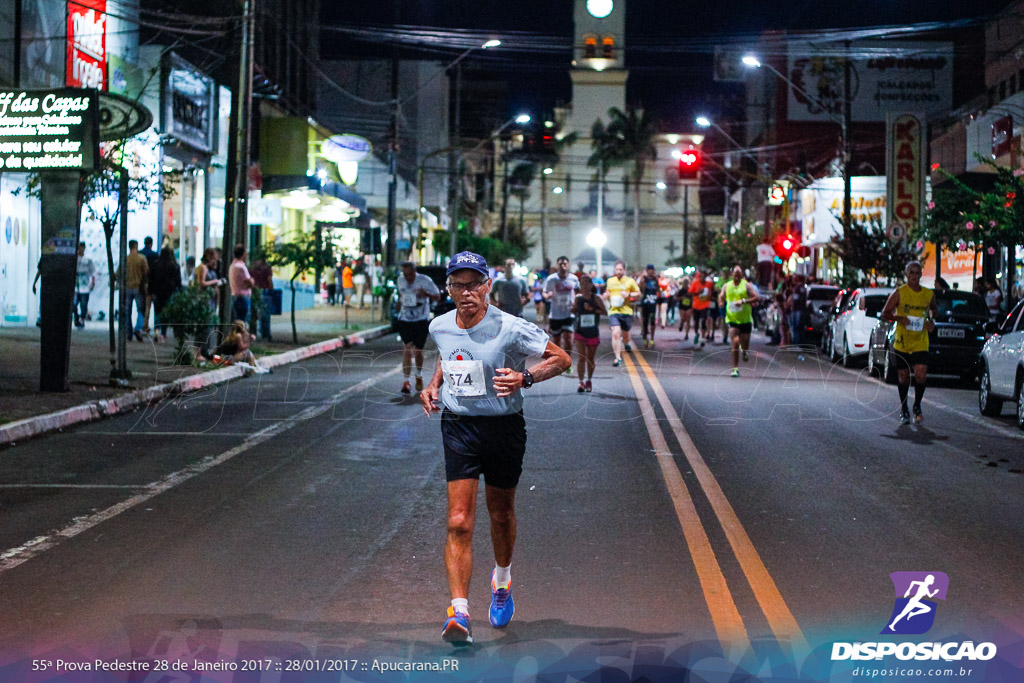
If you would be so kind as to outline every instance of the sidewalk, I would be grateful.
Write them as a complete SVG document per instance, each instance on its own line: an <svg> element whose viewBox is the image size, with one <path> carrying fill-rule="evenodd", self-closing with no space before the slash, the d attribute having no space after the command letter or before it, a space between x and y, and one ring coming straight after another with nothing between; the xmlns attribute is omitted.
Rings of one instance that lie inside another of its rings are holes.
<svg viewBox="0 0 1024 683"><path fill-rule="evenodd" d="M84 329L72 329L68 393L43 393L39 389L40 353L39 327L0 328L0 427L11 422L48 414L93 402L115 399L126 394L143 390L181 378L208 372L214 368L174 365L176 344L170 335L165 343L157 344L147 337L142 343L132 339L127 342L127 365L133 376L127 388L109 387L110 360L108 322L89 321ZM293 344L290 315L272 316L273 342L257 341L253 349L259 359L267 359L291 350L377 328L382 326L380 309L348 309L348 328L345 324L345 309L339 306L329 307L325 305L296 312L298 345Z"/></svg>

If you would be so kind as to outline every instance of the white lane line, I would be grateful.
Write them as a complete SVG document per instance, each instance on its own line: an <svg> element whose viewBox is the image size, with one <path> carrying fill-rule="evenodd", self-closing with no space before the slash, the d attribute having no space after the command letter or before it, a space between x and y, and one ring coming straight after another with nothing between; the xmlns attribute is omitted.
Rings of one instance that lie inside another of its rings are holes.
<svg viewBox="0 0 1024 683"><path fill-rule="evenodd" d="M64 484L56 483L54 484L0 484L0 489L109 489L124 490L147 489L152 488L152 484Z"/></svg>
<svg viewBox="0 0 1024 683"><path fill-rule="evenodd" d="M965 419L973 424L983 427L1004 437L1017 440L1024 440L1024 434L975 414L969 413L960 409L953 407L931 398L925 397L922 402L931 405L935 407L955 414ZM861 373L836 365L836 369L855 375L860 376ZM884 384L881 379L874 378L879 382ZM893 388L895 391L895 384Z"/></svg>
<svg viewBox="0 0 1024 683"><path fill-rule="evenodd" d="M322 403L308 408L289 418L275 423L248 436L243 443L216 456L210 456L199 462L173 473L149 485L147 490L89 516L78 518L71 524L58 531L36 538L21 546L0 553L0 574L10 570L67 540L72 538L183 483L302 423L334 408L336 401L368 388L375 383L399 372L401 368L397 368L362 381L337 393Z"/></svg>

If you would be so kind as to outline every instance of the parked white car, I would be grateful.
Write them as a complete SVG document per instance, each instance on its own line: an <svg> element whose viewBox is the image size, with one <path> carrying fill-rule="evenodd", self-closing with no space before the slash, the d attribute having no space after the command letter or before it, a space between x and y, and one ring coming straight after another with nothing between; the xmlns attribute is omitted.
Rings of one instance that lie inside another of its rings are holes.
<svg viewBox="0 0 1024 683"><path fill-rule="evenodd" d="M890 288L859 288L854 291L843 309L832 322L831 333L830 355L833 360L841 359L844 366L848 366L859 357L866 358L869 348L870 337L888 297L894 290Z"/></svg>
<svg viewBox="0 0 1024 683"><path fill-rule="evenodd" d="M1020 301L1015 307L1000 323L990 323L993 333L981 350L981 379L979 389L979 409L984 416L998 416L1002 411L1004 401L1013 401L1017 403L1016 422L1018 427L1024 430L1024 369L1024 301Z"/></svg>

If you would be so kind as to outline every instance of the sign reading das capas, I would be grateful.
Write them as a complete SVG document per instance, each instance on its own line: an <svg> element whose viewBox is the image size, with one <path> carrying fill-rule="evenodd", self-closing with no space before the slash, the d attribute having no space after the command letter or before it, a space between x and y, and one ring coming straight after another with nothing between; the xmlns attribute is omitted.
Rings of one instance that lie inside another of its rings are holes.
<svg viewBox="0 0 1024 683"><path fill-rule="evenodd" d="M94 90L65 88L56 90L0 90L0 171L28 172L35 171L69 170L86 171L95 169L98 153L98 93Z"/></svg>

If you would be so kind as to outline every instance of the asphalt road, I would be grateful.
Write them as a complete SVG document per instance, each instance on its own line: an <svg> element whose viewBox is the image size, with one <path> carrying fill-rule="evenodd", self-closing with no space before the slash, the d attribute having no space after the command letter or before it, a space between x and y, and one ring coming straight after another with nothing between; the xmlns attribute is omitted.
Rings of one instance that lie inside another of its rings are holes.
<svg viewBox="0 0 1024 683"><path fill-rule="evenodd" d="M992 640L1005 651L1022 638L1024 437L1010 419L978 416L974 390L940 378L927 390L923 426L899 426L896 391L859 371L835 367L809 349L770 349L756 334L752 358L733 379L725 346L695 350L675 333L659 333L658 349L630 354L624 367L612 368L606 329L592 394L576 394L576 378L559 377L527 392L528 453L517 497L519 537L512 569L517 615L506 630L492 630L486 619L491 558L486 517L478 518L471 608L477 645L456 651L438 638L448 598L442 559L445 497L438 419L425 417L417 401L398 394L400 346L393 337L150 407L141 411L0 450L0 680L23 680L54 672L55 660L139 662L189 660L190 671L137 674L131 680L200 680L193 661L251 663L263 671L204 674L208 680L396 680L407 673L381 673L372 663L456 662L462 679L572 680L598 668L623 671L625 680L694 671L713 681L738 667L767 679L797 670L816 680L850 680L826 660L833 641L878 640L894 606L893 571L936 571L949 575L949 593L939 604L927 640ZM1019 646L1008 665L1019 674Z"/></svg>

